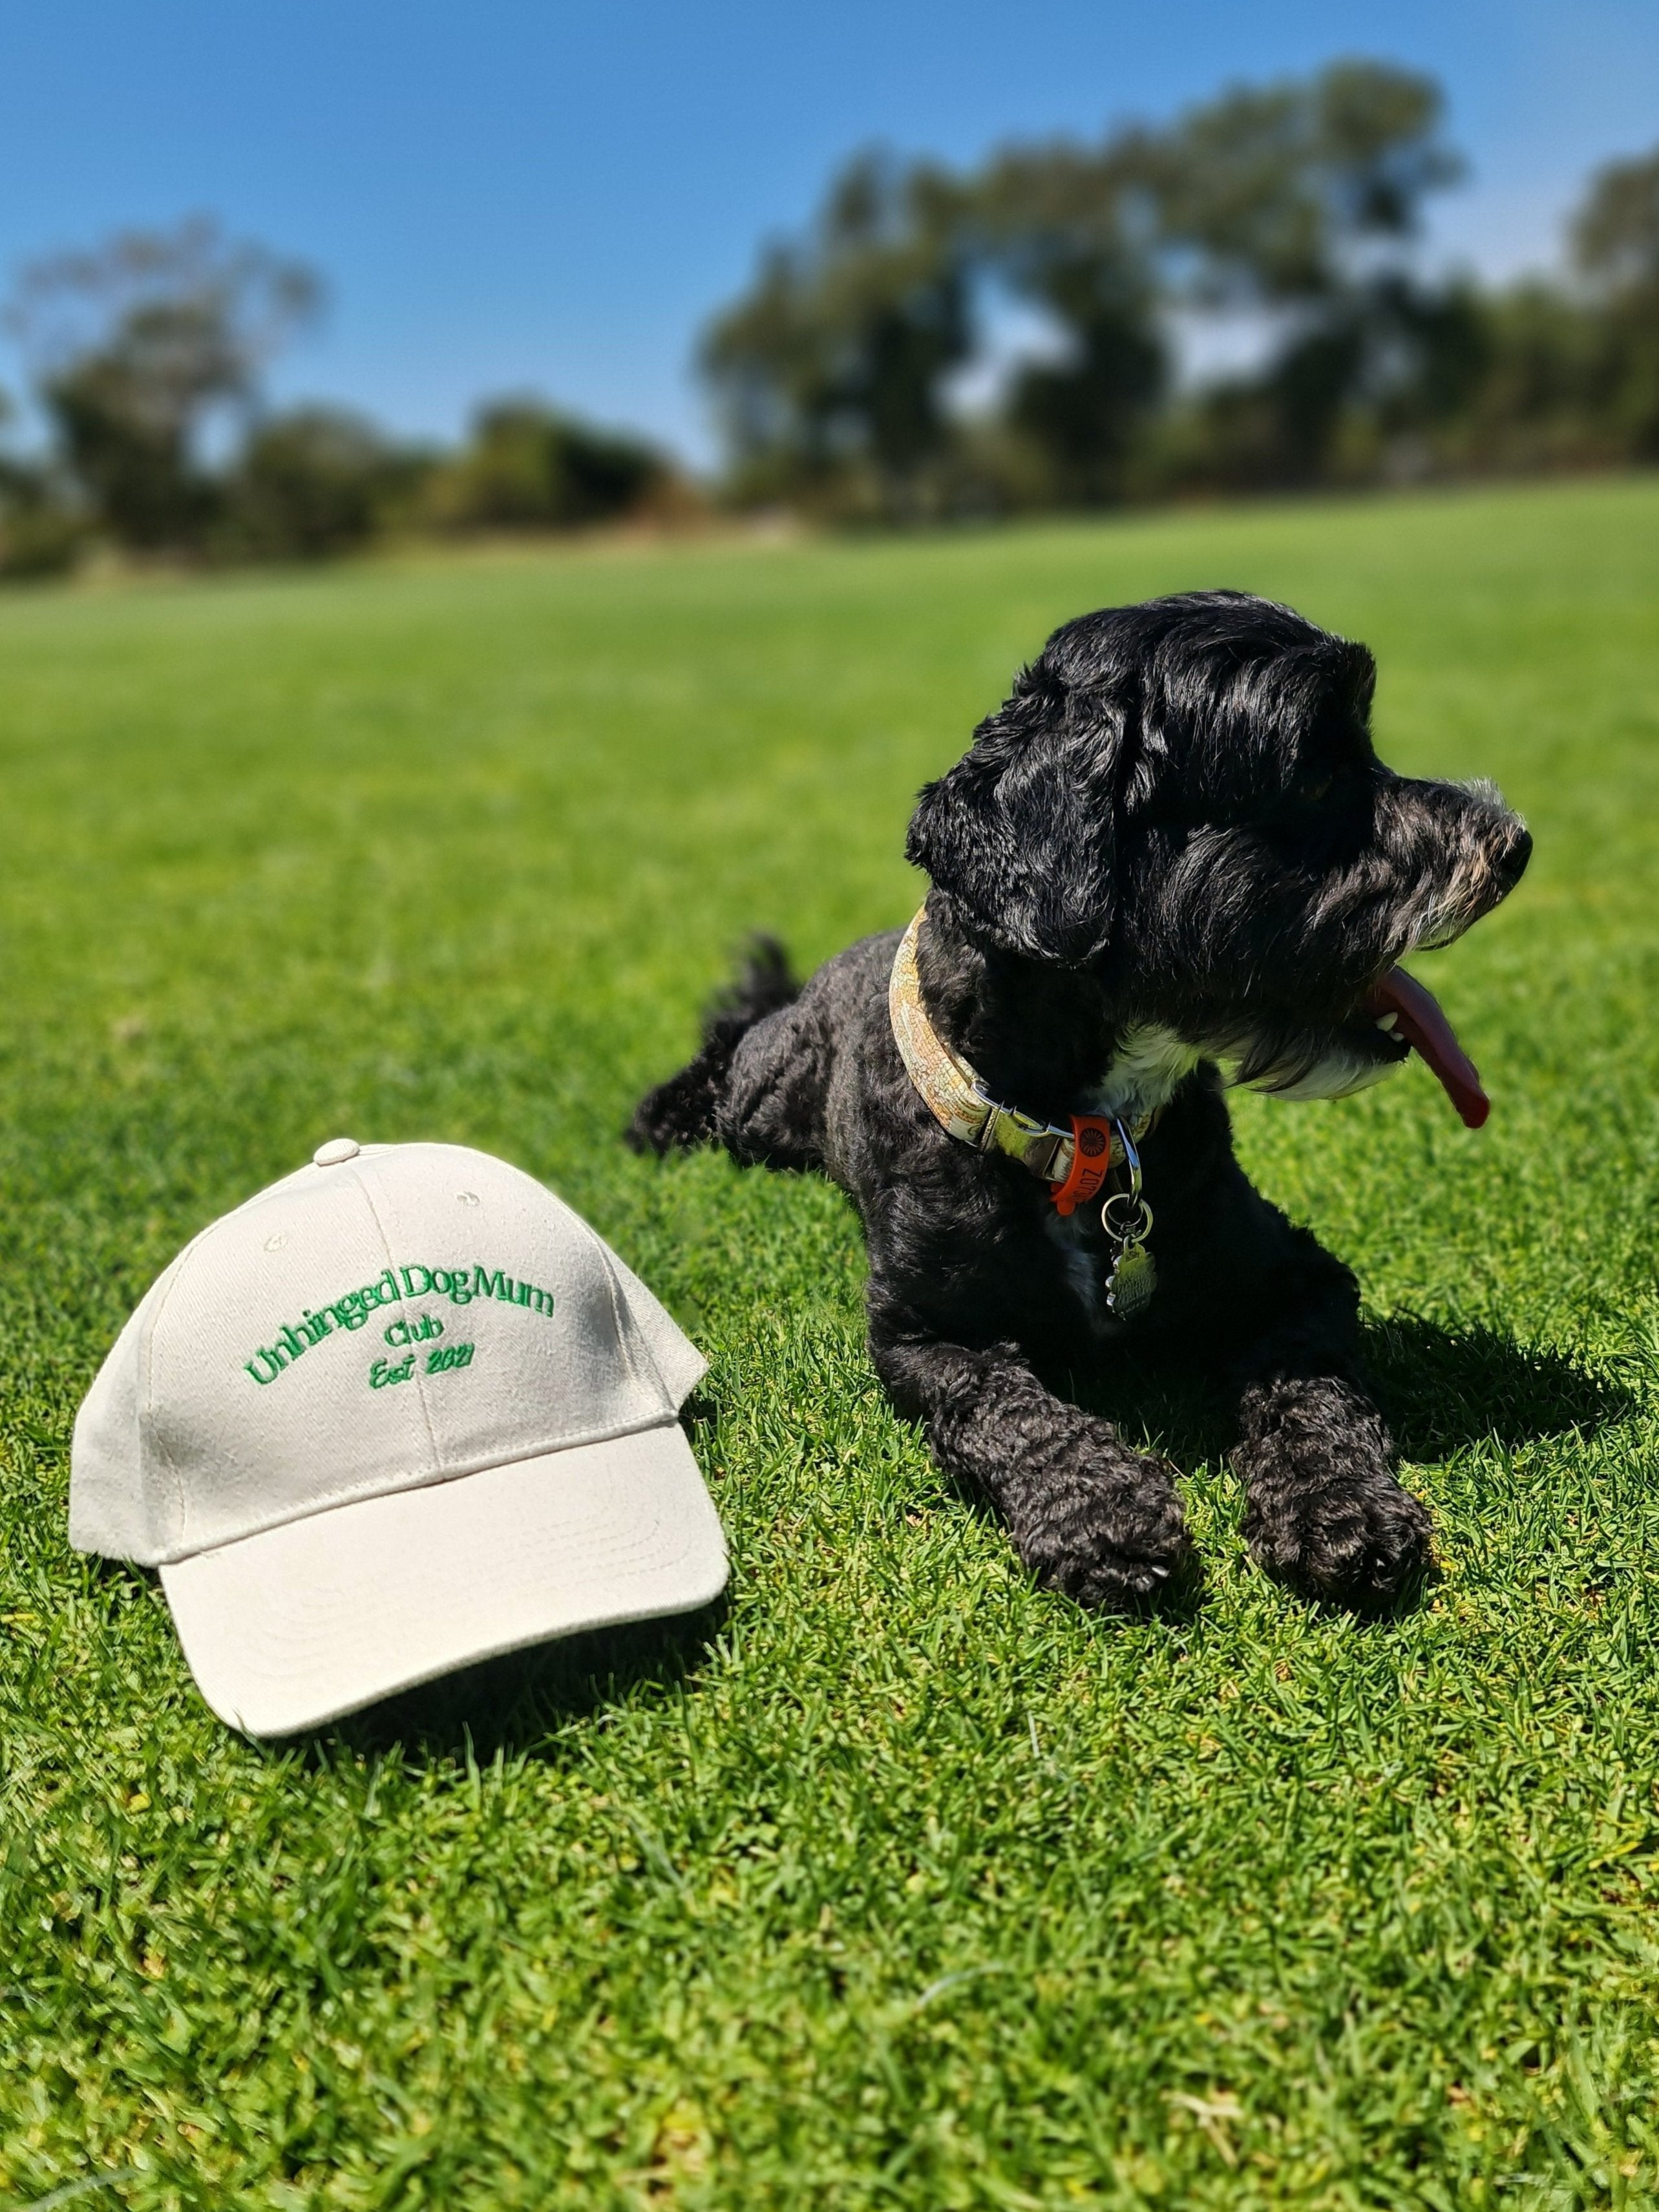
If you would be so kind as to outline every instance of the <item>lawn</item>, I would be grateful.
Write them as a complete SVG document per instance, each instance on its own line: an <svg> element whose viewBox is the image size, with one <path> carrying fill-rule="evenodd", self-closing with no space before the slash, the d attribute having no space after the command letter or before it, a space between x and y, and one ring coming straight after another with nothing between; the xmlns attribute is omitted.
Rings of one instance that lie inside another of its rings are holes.
<svg viewBox="0 0 1659 2212"><path fill-rule="evenodd" d="M1659 992L1659 482L1194 514L902 542L549 554L0 599L0 744L7 849L1 882L0 2206L564 2208L1561 2207L1659 2204L1659 1667L1656 1663ZM913 910L906 812L1054 622L1095 605L1211 582L1267 591L1376 648L1381 748L1402 768L1498 777L1538 841L1522 891L1467 942L1424 965L1488 1081L1491 1124L1468 1134L1423 1067L1340 1105L1239 1104L1240 1148L1265 1188L1359 1269L1373 1358L1415 1486L1433 1506L1443 1573L1415 1607L1370 1625L1294 1601L1252 1570L1237 1539L1241 1495L1201 1407L1148 1395L1124 1418L1176 1456L1206 1577L1200 1600L1134 1624L1093 1619L1030 1587L997 1528L945 1487L878 1389L863 1350L856 1224L827 1185L629 1156L617 1136L636 1093L678 1064L736 939L766 925L806 964ZM549 1180L656 1286L712 1358L694 1430L736 1562L717 1614L501 1665L284 1747L235 1738L197 1699L153 1578L71 1553L64 1515L74 1408L130 1305L196 1228L337 1134L476 1143Z"/></svg>

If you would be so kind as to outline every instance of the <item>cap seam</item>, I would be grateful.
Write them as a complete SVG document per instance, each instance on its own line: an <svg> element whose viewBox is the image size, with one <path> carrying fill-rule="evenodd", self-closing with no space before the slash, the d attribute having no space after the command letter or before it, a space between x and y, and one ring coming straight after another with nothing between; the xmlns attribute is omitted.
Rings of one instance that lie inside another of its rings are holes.
<svg viewBox="0 0 1659 2212"><path fill-rule="evenodd" d="M155 1336L162 1316L179 1286L191 1255L218 1224L217 1221L204 1225L179 1254L165 1290L153 1313L149 1316L143 1340L143 1425L140 1439L140 1477L142 1485L145 1443L160 1460L172 1483L178 1540L182 1540L188 1533L190 1517L188 1489L183 1474L155 1417L153 1376Z"/></svg>
<svg viewBox="0 0 1659 2212"><path fill-rule="evenodd" d="M669 1407L671 1418L678 1419L678 1407L672 1401L672 1395L653 1361L649 1376L641 1373L632 1338L638 1328L615 1273L611 1249L592 1226L555 1193L548 1189L547 1194L589 1240L598 1255L610 1298L614 1336L634 1384L647 1390L652 1386Z"/></svg>
<svg viewBox="0 0 1659 2212"><path fill-rule="evenodd" d="M595 1235L594 1241L598 1248L611 1304L614 1334L633 1382L641 1388L647 1387L647 1378L641 1374L630 1336L634 1325L632 1313L627 1310L605 1242ZM672 1397L659 1375L653 1369L653 1377L658 1392L665 1401Z"/></svg>
<svg viewBox="0 0 1659 2212"><path fill-rule="evenodd" d="M181 1540L188 1534L191 1518L189 1491L182 1473L155 1419L153 1382L155 1341L160 1322L185 1273L186 1261L216 1230L281 1192L307 1170L303 1168L256 1193L198 1229L170 1263L171 1279L154 1311L148 1316L142 1340L142 1421L139 1439L141 1486L146 1448L158 1457L171 1482L178 1537Z"/></svg>
<svg viewBox="0 0 1659 2212"><path fill-rule="evenodd" d="M340 1165L350 1167L357 1186L362 1194L377 1231L380 1237L386 1266L389 1269L395 1264L392 1243L374 1197L356 1164L362 1152ZM431 1462L435 1469L442 1456L433 1420L430 1402L425 1389L424 1380L417 1365L411 1378L414 1382L428 1438Z"/></svg>

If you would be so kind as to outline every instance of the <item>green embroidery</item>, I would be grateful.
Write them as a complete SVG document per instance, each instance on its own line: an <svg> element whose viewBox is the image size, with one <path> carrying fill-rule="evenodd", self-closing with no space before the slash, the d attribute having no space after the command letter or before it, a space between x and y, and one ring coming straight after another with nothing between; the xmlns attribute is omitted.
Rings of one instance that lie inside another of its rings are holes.
<svg viewBox="0 0 1659 2212"><path fill-rule="evenodd" d="M428 1341L444 1334L444 1326L434 1314L423 1314L410 1319L399 1318L389 1325L384 1333L384 1341L389 1346L401 1348L416 1343Z"/></svg>
<svg viewBox="0 0 1659 2212"><path fill-rule="evenodd" d="M401 1361L395 1363L378 1358L370 1369L368 1379L371 1389L379 1389L411 1380L415 1371L416 1352L410 1349ZM475 1347L472 1342L440 1347L428 1354L423 1371L429 1375L470 1365Z"/></svg>
<svg viewBox="0 0 1659 2212"><path fill-rule="evenodd" d="M271 1382L309 1348L337 1330L356 1334L381 1307L428 1297L447 1298L453 1306L464 1306L480 1297L514 1305L548 1319L554 1315L556 1303L551 1291L512 1279L502 1270L476 1264L446 1268L419 1262L387 1268L372 1283L348 1291L313 1310L307 1307L298 1322L283 1322L270 1343L260 1346L243 1365L254 1382L263 1386ZM385 1333L387 1343L401 1346L442 1333L442 1324L428 1316L395 1320Z"/></svg>

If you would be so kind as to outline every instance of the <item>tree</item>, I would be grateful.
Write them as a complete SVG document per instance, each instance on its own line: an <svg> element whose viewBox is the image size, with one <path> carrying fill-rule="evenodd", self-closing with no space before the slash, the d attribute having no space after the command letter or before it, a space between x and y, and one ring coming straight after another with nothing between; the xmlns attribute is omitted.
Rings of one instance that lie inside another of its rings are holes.
<svg viewBox="0 0 1659 2212"><path fill-rule="evenodd" d="M317 312L321 289L311 271L257 245L227 242L210 222L195 218L171 232L126 232L90 252L60 254L24 270L5 318L22 342L38 390L58 432L68 468L96 514L121 543L143 550L199 548L213 527L222 501L203 451L204 434L216 414L245 422L257 399L260 372L295 328Z"/></svg>
<svg viewBox="0 0 1659 2212"><path fill-rule="evenodd" d="M1601 409L1626 449L1643 460L1659 459L1659 148L1644 158L1608 164L1593 177L1583 204L1572 221L1570 232L1575 263L1601 313L1601 339L1595 377Z"/></svg>
<svg viewBox="0 0 1659 2212"><path fill-rule="evenodd" d="M1456 410L1480 371L1480 324L1460 291L1424 285L1410 264L1424 198L1461 173L1442 135L1442 95L1430 78L1376 62L1343 61L1310 79L1236 88L1189 111L1168 129L1127 128L1091 146L1064 143L1008 148L973 177L865 154L840 173L805 239L767 248L753 285L707 332L700 359L720 411L740 494L802 498L832 510L916 515L950 507L969 479L972 445L991 453L996 440L952 416L951 384L980 342L985 300L1000 289L1039 310L1058 338L1056 354L1016 366L1001 395L1000 438L1027 457L1009 476L1047 502L1101 503L1145 479L1154 420L1170 387L1171 312L1242 311L1266 319L1277 336L1267 373L1224 389L1198 416L1219 474L1276 483L1313 482L1330 471L1342 441L1399 441Z"/></svg>
<svg viewBox="0 0 1659 2212"><path fill-rule="evenodd" d="M1644 158L1611 163L1593 176L1583 204L1571 221L1570 231L1576 264L1596 285L1614 294L1659 287L1659 148Z"/></svg>
<svg viewBox="0 0 1659 2212"><path fill-rule="evenodd" d="M562 530L611 520L632 513L664 491L672 473L663 454L639 438L587 425L531 396L489 402L477 411L466 447L434 479L430 511L447 527L501 530Z"/></svg>
<svg viewBox="0 0 1659 2212"><path fill-rule="evenodd" d="M215 550L255 559L317 560L349 551L368 541L421 458L398 453L363 417L337 408L312 405L262 419L253 427L224 484L223 518Z"/></svg>
<svg viewBox="0 0 1659 2212"><path fill-rule="evenodd" d="M50 465L26 459L0 443L0 580L33 578L58 574L73 566L80 552L84 533L83 522L63 497L63 488L55 479ZM15 412L9 394L0 388L0 434L3 432Z"/></svg>
<svg viewBox="0 0 1659 2212"><path fill-rule="evenodd" d="M1419 232L1424 197L1463 174L1462 159L1440 138L1444 96L1432 78L1385 64L1346 59L1332 64L1310 80L1238 88L1188 111L1169 133L1144 141L1142 155L1157 185L1167 237L1200 257L1195 289L1201 296L1275 304L1325 298L1354 279L1364 248L1408 240Z"/></svg>
<svg viewBox="0 0 1659 2212"><path fill-rule="evenodd" d="M934 475L952 440L945 385L972 352L973 331L960 193L943 172L926 164L904 169L886 156L865 153L836 178L806 240L766 249L752 289L712 325L701 344L700 365L714 392L743 488L750 495L803 495L902 517L923 514L939 502Z"/></svg>
<svg viewBox="0 0 1659 2212"><path fill-rule="evenodd" d="M1263 377L1222 390L1212 417L1253 424L1241 456L1245 473L1287 483L1315 481L1328 471L1345 418L1358 410L1379 431L1400 431L1444 416L1463 403L1482 363L1477 328L1459 294L1435 294L1413 276L1409 260L1425 197L1462 174L1462 161L1440 137L1444 100L1433 79L1381 63L1336 62L1310 80L1236 89L1188 112L1167 135L1146 142L1142 154L1158 198L1165 246L1187 299L1198 307L1244 307L1275 323L1283 333Z"/></svg>
<svg viewBox="0 0 1659 2212"><path fill-rule="evenodd" d="M1008 421L1042 455L1049 496L1062 504L1097 504L1122 496L1130 456L1168 382L1169 353L1159 323L1159 279L1145 141L1133 133L1092 152L1066 144L1008 151L992 164L974 193L985 266L1015 294L1045 312L1063 339L1060 358L1028 362L1015 372L1005 402Z"/></svg>
<svg viewBox="0 0 1659 2212"><path fill-rule="evenodd" d="M1449 463L1463 469L1522 473L1559 466L1617 462L1622 456L1609 430L1598 392L1606 348L1601 317L1558 284L1533 277L1470 303L1480 323L1485 368L1468 404L1441 434Z"/></svg>

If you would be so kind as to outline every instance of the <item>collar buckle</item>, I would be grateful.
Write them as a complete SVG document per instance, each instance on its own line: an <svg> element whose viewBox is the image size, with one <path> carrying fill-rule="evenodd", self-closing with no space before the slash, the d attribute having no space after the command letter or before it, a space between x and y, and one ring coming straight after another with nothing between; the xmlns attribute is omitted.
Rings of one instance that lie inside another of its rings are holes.
<svg viewBox="0 0 1659 2212"><path fill-rule="evenodd" d="M1001 1151L1021 1162L1041 1178L1053 1180L1062 1146L1071 1144L1072 1133L991 1097L979 1080L974 1084L975 1097L986 1109L985 1122L976 1147L982 1152Z"/></svg>

